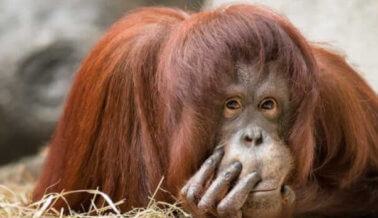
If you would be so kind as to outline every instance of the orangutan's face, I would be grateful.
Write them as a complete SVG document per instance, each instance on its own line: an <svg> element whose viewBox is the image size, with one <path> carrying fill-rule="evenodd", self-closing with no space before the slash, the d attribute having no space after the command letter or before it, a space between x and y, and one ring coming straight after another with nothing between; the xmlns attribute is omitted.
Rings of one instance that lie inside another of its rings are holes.
<svg viewBox="0 0 378 218"><path fill-rule="evenodd" d="M293 201L293 195L289 198L285 194L289 191L285 183L289 174L293 168L293 158L291 153L283 138L284 132L284 120L289 112L289 90L286 80L281 76L278 68L273 64L269 65L264 72L257 72L252 66L244 64L239 64L237 68L237 82L228 88L228 97L224 105L224 115L225 119L220 134L221 137L219 146L224 148L225 153L217 171L218 175L226 171L229 166L236 162L240 162L242 166L241 172L236 180L236 183L255 171L261 177L259 181L250 192L246 201L242 209L244 216L262 217L279 215L285 205Z"/></svg>
<svg viewBox="0 0 378 218"><path fill-rule="evenodd" d="M280 74L279 68L274 64L270 64L261 73L251 65L245 64L237 64L237 80L228 86L223 108L223 119L220 130L217 148L215 152L183 189L183 193L204 213L213 210L219 216L270 217L282 216L282 211L286 211L292 204L295 197L293 192L286 184L289 175L293 168L293 157L284 140L286 121L289 111L289 91L287 81ZM206 180L205 178L214 173L213 181L204 183L204 187L198 189L189 187L198 185L198 181Z"/></svg>

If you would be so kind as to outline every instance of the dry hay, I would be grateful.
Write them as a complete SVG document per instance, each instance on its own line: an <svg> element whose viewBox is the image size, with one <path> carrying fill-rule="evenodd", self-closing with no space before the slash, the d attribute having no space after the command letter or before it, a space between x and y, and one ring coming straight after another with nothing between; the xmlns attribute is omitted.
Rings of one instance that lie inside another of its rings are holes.
<svg viewBox="0 0 378 218"><path fill-rule="evenodd" d="M177 204L169 204L165 202L154 201L154 195L150 197L150 202L146 208L136 208L126 213L121 213L118 207L124 200L114 202L104 193L98 190L87 190L65 191L58 193L50 193L45 195L40 201L32 203L30 199L32 190L42 162L43 162L43 155L22 160L20 162L0 168L0 217L88 217L162 217L190 217L190 215L184 211ZM64 202L68 195L81 192L93 194L90 209L85 213L79 213L71 210L67 203L67 211L62 209L59 211L53 208L54 203L61 198ZM102 197L104 203L100 208L94 203L97 198Z"/></svg>

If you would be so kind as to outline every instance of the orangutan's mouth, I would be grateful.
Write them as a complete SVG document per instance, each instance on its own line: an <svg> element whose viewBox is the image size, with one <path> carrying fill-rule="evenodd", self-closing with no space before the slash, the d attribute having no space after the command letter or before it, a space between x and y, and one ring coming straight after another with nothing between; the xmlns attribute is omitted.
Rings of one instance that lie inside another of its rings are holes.
<svg viewBox="0 0 378 218"><path fill-rule="evenodd" d="M277 188L262 189L260 189L252 190L251 193L262 192L268 192L277 190L279 188L275 187Z"/></svg>
<svg viewBox="0 0 378 218"><path fill-rule="evenodd" d="M288 186L287 185L283 185L279 187L278 187L263 189L256 189L251 191L251 193L264 192L269 192L278 191L276 190L280 189L280 192L283 194L287 193L288 189Z"/></svg>

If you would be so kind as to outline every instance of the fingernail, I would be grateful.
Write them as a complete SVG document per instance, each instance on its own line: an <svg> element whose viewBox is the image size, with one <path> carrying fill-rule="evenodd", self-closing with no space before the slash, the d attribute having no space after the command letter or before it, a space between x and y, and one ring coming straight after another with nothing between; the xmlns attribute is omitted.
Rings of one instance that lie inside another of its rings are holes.
<svg viewBox="0 0 378 218"><path fill-rule="evenodd" d="M261 180L261 177L259 173L257 172L253 172L249 174L251 176L255 178L259 181Z"/></svg>
<svg viewBox="0 0 378 218"><path fill-rule="evenodd" d="M233 163L233 166L238 169L242 169L242 164L241 163L237 161L238 162Z"/></svg>
<svg viewBox="0 0 378 218"><path fill-rule="evenodd" d="M220 148L216 148L215 152L224 153L224 148L222 147L218 147Z"/></svg>

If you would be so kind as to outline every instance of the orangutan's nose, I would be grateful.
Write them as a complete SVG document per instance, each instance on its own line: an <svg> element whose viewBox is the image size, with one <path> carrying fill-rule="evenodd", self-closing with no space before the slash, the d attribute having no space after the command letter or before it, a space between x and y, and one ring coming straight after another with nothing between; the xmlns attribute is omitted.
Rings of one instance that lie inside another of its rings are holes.
<svg viewBox="0 0 378 218"><path fill-rule="evenodd" d="M262 132L260 128L247 128L243 134L242 135L242 139L241 139L243 144L247 146L257 146L262 144L263 142L263 136Z"/></svg>

